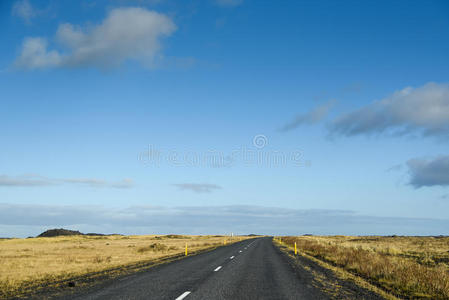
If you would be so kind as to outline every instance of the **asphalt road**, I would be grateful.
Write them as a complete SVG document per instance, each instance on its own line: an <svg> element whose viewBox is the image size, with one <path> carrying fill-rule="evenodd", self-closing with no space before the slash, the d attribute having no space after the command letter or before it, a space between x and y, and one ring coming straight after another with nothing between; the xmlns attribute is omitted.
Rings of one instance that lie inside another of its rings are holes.
<svg viewBox="0 0 449 300"><path fill-rule="evenodd" d="M105 285L91 289L64 299L188 299L312 299L326 299L330 298L317 289L306 278L301 278L288 262L286 258L274 247L270 238L257 238L236 243L231 245L220 247L212 251L204 253L152 268L146 271L115 280Z"/></svg>

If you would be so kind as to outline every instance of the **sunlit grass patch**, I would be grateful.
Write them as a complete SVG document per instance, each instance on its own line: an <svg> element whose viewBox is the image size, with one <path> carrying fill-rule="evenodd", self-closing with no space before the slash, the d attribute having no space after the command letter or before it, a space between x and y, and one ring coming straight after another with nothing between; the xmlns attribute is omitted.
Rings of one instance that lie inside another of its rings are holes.
<svg viewBox="0 0 449 300"><path fill-rule="evenodd" d="M281 237L282 242L292 247L296 241L299 251L335 265L360 276L394 294L405 297L418 298L449 299L449 237L357 237L335 236L302 236L300 237Z"/></svg>

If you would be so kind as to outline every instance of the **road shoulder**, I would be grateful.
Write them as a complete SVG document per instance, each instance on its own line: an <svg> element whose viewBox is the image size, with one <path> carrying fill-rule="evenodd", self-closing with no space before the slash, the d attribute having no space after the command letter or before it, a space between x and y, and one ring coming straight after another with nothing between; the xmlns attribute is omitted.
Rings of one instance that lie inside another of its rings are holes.
<svg viewBox="0 0 449 300"><path fill-rule="evenodd" d="M275 247L294 269L298 277L303 281L305 276L314 286L322 291L332 299L397 299L360 278L354 278L355 276L343 270L338 270L327 264L305 254L294 255L294 250L273 240L273 243Z"/></svg>

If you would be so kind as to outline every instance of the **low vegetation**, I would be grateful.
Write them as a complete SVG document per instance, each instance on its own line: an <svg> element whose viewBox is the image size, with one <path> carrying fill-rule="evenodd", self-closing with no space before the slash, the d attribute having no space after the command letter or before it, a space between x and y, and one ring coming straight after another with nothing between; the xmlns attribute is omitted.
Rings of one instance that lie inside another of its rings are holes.
<svg viewBox="0 0 449 300"><path fill-rule="evenodd" d="M223 245L225 238L228 243L242 239L219 236L147 235L143 236L122 236L118 235L102 236L76 234L76 235L52 237L43 237L24 239L0 239L0 299L23 295L24 291L28 291L57 282L90 273L115 269L116 271L128 265L157 261L169 257L183 255L187 242L189 253Z"/></svg>
<svg viewBox="0 0 449 300"><path fill-rule="evenodd" d="M299 252L309 255L357 275L393 294L400 297L409 298L449 299L449 237L389 237L371 236L361 237L339 236L302 236L300 237L280 237L280 242L293 248L296 241Z"/></svg>

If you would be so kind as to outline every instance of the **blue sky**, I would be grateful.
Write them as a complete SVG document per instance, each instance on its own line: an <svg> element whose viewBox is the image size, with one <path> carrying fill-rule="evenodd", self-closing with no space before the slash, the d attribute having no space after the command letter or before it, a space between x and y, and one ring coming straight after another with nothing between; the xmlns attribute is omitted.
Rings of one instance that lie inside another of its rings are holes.
<svg viewBox="0 0 449 300"><path fill-rule="evenodd" d="M90 231L130 233L246 233L250 230L270 234L448 234L449 221L449 5L447 1L275 1L226 0L182 1L165 0L67 1L34 1L19 0L0 2L0 77L1 97L0 124L2 128L0 154L0 236L28 236L54 226Z"/></svg>

